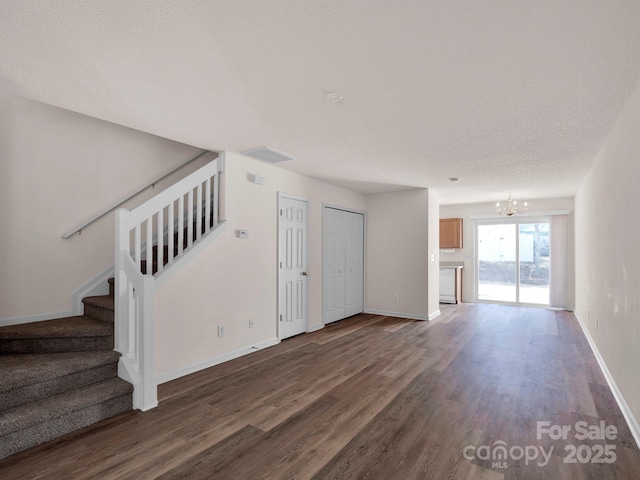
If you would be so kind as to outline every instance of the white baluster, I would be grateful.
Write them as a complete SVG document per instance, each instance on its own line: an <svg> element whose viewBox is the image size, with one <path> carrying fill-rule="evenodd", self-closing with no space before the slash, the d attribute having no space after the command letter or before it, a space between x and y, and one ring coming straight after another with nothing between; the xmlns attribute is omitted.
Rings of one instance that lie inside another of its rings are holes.
<svg viewBox="0 0 640 480"><path fill-rule="evenodd" d="M164 208L161 208L157 215L157 253L158 273L162 272L164 267Z"/></svg>
<svg viewBox="0 0 640 480"><path fill-rule="evenodd" d="M188 210L187 215L188 223L187 227L188 231L187 247L191 247L193 243L193 220L194 222L193 213L194 215L193 208L194 204L193 197L194 192L191 189L188 194Z"/></svg>
<svg viewBox="0 0 640 480"><path fill-rule="evenodd" d="M207 178L205 185L205 233L209 232L211 225L211 178Z"/></svg>
<svg viewBox="0 0 640 480"><path fill-rule="evenodd" d="M153 215L146 219L146 274L151 275L153 271L152 252L153 223Z"/></svg>
<svg viewBox="0 0 640 480"><path fill-rule="evenodd" d="M202 202L202 185L203 184L199 183L196 189L197 201L197 218L196 220L197 224L196 241L200 241L202 230L202 217L203 213L202 208L203 207Z"/></svg>
<svg viewBox="0 0 640 480"><path fill-rule="evenodd" d="M174 251L174 230L175 226L174 217L174 200L169 204L168 211L167 224L168 236L168 260L169 264L173 263Z"/></svg>
<svg viewBox="0 0 640 480"><path fill-rule="evenodd" d="M142 261L141 254L141 230L142 226L139 224L135 226L134 238L134 242L135 262L137 266L138 271L141 271L141 259Z"/></svg>
<svg viewBox="0 0 640 480"><path fill-rule="evenodd" d="M218 226L218 222L219 196L220 189L219 184L219 174L215 174L213 178L214 178L213 206L213 226L216 227Z"/></svg>
<svg viewBox="0 0 640 480"><path fill-rule="evenodd" d="M181 255L184 249L184 195L181 195L178 200L178 225L177 229L178 233L178 255Z"/></svg>

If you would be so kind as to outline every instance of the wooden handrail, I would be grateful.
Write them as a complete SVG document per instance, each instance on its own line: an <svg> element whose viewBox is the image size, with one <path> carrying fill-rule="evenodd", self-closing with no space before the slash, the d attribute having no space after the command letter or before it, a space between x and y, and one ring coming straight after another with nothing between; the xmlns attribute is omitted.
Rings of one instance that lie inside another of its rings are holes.
<svg viewBox="0 0 640 480"><path fill-rule="evenodd" d="M81 234L82 230L119 207L139 194L163 180L171 175L209 152L209 150L203 150L202 152L166 173L154 179L146 185L124 199L120 201L113 206L108 208L85 222L76 228L62 235L62 239L67 239L76 234L76 233Z"/></svg>

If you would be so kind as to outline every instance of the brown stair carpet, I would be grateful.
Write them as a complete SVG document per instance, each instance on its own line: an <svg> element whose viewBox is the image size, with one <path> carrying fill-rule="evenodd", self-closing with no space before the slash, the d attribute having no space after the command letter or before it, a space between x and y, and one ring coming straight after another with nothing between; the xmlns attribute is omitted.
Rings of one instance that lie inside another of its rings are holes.
<svg viewBox="0 0 640 480"><path fill-rule="evenodd" d="M93 296L84 298L82 301L84 305L84 310L85 316L89 316L107 322L113 322L114 318L114 297L111 295L106 295L104 296Z"/></svg>
<svg viewBox="0 0 640 480"><path fill-rule="evenodd" d="M88 316L77 316L65 318L5 327L0 329L0 354L46 353L112 349L114 344L113 331L113 325Z"/></svg>
<svg viewBox="0 0 640 480"><path fill-rule="evenodd" d="M0 356L0 370L3 374L3 380L0 386L0 412L10 408L64 392L69 388L76 388L117 376L117 365L120 354L112 351L97 351L89 354L82 352L24 355L6 355Z"/></svg>
<svg viewBox="0 0 640 480"><path fill-rule="evenodd" d="M1 414L0 431L0 459L56 438L78 429L131 409L131 396L133 388L131 384L118 378L112 379L69 391L65 393L11 409Z"/></svg>
<svg viewBox="0 0 640 480"><path fill-rule="evenodd" d="M117 377L117 366L121 354L114 352L114 312L113 279L109 279L109 295L88 297L83 300L85 310L84 315L0 328L0 441L0 459L40 444L118 414L132 409L132 385Z"/></svg>

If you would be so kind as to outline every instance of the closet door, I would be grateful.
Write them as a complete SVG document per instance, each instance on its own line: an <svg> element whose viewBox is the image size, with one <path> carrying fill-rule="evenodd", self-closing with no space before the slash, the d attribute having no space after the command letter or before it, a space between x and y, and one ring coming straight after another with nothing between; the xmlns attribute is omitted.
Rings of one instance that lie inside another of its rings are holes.
<svg viewBox="0 0 640 480"><path fill-rule="evenodd" d="M364 215L355 213L324 207L323 216L323 319L325 324L333 322L364 311L363 299L364 263L363 259L364 247Z"/></svg>
<svg viewBox="0 0 640 480"><path fill-rule="evenodd" d="M346 317L345 308L346 286L346 270L345 266L346 258L346 232L345 217L341 210L335 210L335 230L334 237L335 243L334 249L335 253L334 264L334 312L335 320L339 320Z"/></svg>
<svg viewBox="0 0 640 480"><path fill-rule="evenodd" d="M323 323L330 323L336 320L334 306L335 276L335 237L336 219L335 210L324 207L323 210L323 302Z"/></svg>
<svg viewBox="0 0 640 480"><path fill-rule="evenodd" d="M346 241L346 316L348 317L363 312L363 257L364 227L364 215L350 212L343 212L345 216L346 230L347 234Z"/></svg>

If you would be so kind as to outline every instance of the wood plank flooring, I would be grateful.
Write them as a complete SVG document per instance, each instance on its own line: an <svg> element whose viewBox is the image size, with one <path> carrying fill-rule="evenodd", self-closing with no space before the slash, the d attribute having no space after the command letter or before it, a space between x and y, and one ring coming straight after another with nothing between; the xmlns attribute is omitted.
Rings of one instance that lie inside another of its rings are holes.
<svg viewBox="0 0 640 480"><path fill-rule="evenodd" d="M371 315L360 315L328 326L323 330L289 339L276 346L159 386L160 406L148 412L129 412L0 462L0 479L384 479L607 479L628 480L640 478L640 454L575 317L571 313L495 305L467 304L443 307L443 315L431 323ZM619 433L614 440L575 440L576 421L589 425L614 425ZM537 440L537 421L571 428L568 438L555 440L546 435ZM586 462L600 447L595 446L613 445L616 458L611 464ZM508 448L506 460L484 459L484 452L495 453L501 444ZM581 450L576 463L564 463L573 446ZM529 461L518 456L527 449L531 457L535 448L537 459ZM552 450L545 464L539 449Z"/></svg>

